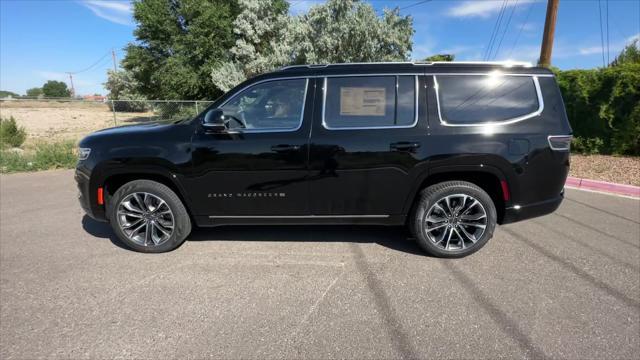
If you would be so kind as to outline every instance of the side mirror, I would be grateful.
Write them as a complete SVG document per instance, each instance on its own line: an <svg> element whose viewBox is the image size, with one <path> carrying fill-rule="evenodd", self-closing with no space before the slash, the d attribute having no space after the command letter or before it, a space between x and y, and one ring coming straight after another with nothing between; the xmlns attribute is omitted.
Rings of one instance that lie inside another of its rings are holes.
<svg viewBox="0 0 640 360"><path fill-rule="evenodd" d="M223 111L219 109L211 109L205 114L202 125L206 129L212 131L218 131L218 132L226 130L226 126L225 124Z"/></svg>

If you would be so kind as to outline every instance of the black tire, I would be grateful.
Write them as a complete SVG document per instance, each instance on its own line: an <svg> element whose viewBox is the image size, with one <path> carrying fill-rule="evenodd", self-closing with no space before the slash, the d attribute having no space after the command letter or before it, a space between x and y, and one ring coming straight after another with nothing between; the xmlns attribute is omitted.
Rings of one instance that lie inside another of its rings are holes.
<svg viewBox="0 0 640 360"><path fill-rule="evenodd" d="M460 181L447 181L430 186L421 191L413 212L409 221L409 225L418 244L429 254L433 256L447 258L458 258L467 256L477 251L483 247L493 235L497 220L497 216L495 206L490 196L482 189L476 185L468 182ZM470 246L460 249L452 249L446 250L437 245L434 241L430 240L426 233L426 224L425 219L430 208L437 202L446 197L455 194L462 194L470 196L478 200L486 213L486 226L483 233L477 241Z"/></svg>
<svg viewBox="0 0 640 360"><path fill-rule="evenodd" d="M123 244L132 249L139 252L150 253L160 253L174 250L182 244L190 233L192 228L191 221L186 209L178 196L168 187L160 183L149 180L135 180L125 184L118 189L107 204L107 209L111 226L117 236ZM174 227L173 231L167 240L157 245L142 245L130 240L120 227L117 216L118 207L121 201L130 194L143 192L151 194L163 200L167 205L171 211L174 217Z"/></svg>

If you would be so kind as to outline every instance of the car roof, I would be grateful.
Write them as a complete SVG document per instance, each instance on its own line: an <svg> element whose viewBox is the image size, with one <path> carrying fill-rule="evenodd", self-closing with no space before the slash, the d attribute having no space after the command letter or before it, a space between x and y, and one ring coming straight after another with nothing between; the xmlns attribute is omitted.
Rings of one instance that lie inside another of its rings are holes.
<svg viewBox="0 0 640 360"><path fill-rule="evenodd" d="M350 63L295 65L284 67L269 74L275 75L298 76L315 76L349 74L358 74L377 73L381 74L392 73L417 73L421 74L444 73L485 73L498 70L507 73L536 74L553 74L549 69L541 67L534 67L530 63L522 62L373 62L369 63Z"/></svg>

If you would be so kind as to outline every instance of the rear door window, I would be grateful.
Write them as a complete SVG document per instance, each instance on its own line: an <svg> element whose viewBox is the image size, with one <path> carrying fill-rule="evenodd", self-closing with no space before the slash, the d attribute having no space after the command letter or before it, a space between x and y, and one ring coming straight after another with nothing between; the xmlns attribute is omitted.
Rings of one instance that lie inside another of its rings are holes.
<svg viewBox="0 0 640 360"><path fill-rule="evenodd" d="M519 119L535 113L540 109L536 86L533 77L529 76L490 75L439 75L435 76L437 84L438 98L441 120L448 124L458 124L462 125L501 122Z"/></svg>
<svg viewBox="0 0 640 360"><path fill-rule="evenodd" d="M368 76L334 77L326 78L326 89L324 109L324 126L329 129L392 127L397 126L403 127L414 126L416 118L416 77L404 75L395 76Z"/></svg>

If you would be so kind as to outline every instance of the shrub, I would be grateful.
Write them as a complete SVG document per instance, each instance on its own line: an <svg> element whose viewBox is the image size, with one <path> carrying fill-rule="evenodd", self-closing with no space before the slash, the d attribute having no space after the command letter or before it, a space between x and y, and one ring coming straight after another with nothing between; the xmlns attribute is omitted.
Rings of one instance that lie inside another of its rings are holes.
<svg viewBox="0 0 640 360"><path fill-rule="evenodd" d="M74 168L77 161L77 157L75 153L75 141L64 141L55 143L37 143L35 147L35 151L30 153L23 153L6 150L0 151L0 172L5 173L42 170Z"/></svg>
<svg viewBox="0 0 640 360"><path fill-rule="evenodd" d="M604 143L603 140L597 137L595 138L591 138L573 137L571 145L571 151L575 153L579 153L583 154L588 155L600 154Z"/></svg>
<svg viewBox="0 0 640 360"><path fill-rule="evenodd" d="M154 112L159 116L160 120L167 121L172 121L181 120L187 118L192 118L197 115L195 105L195 103L177 103L170 102L166 103L159 103L155 104L154 108Z"/></svg>
<svg viewBox="0 0 640 360"><path fill-rule="evenodd" d="M557 71L557 78L566 107L568 117L574 132L574 136L585 139L592 139L599 138L603 144L597 146L601 153L640 155L640 64L631 63L603 69L583 70ZM592 146L597 145L592 142Z"/></svg>
<svg viewBox="0 0 640 360"><path fill-rule="evenodd" d="M15 120L12 116L7 119L0 118L0 143L1 147L18 147L22 145L26 139L27 135L25 128L17 125Z"/></svg>
<svg viewBox="0 0 640 360"><path fill-rule="evenodd" d="M144 97L138 95L130 94L125 98L128 100L118 100L108 101L108 106L111 111L122 112L144 112L148 110L147 102L143 101L126 101L129 100L144 100Z"/></svg>

